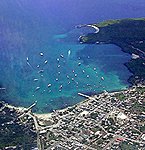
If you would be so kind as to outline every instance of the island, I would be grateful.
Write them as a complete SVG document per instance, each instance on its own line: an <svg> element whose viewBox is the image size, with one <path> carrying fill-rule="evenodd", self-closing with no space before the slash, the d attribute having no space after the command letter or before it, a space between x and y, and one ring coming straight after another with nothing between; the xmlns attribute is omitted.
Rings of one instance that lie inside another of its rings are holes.
<svg viewBox="0 0 145 150"><path fill-rule="evenodd" d="M80 36L79 41L81 42L79 43L92 44L114 44L120 47L122 50L123 51L132 55L132 59L128 62L125 63L125 65L133 74L129 79L128 81L132 84L143 83L144 85L145 81L145 18L136 18L134 19L128 19L114 20L110 20L96 24L93 24L93 26L97 26L99 28L99 32L95 33L90 33L86 35Z"/></svg>

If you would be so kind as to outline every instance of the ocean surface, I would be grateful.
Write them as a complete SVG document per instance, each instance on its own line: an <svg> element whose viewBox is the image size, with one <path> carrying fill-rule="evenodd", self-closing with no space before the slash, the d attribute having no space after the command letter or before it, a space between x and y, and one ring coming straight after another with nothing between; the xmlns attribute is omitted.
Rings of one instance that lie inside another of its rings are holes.
<svg viewBox="0 0 145 150"><path fill-rule="evenodd" d="M131 74L124 65L131 57L129 54L122 52L120 48L112 44L104 45L94 45L80 44L78 41L79 36L85 34L94 32L94 30L90 28L86 28L76 29L75 26L81 24L95 23L110 19L141 17L145 16L145 0L124 0L126 1L118 0L56 0L58 1L50 0L1 0L0 3L0 89L0 98L11 104L18 106L23 106L27 107L36 101L38 102L36 108L35 106L34 111L39 113L46 112L50 112L56 109L64 108L75 104L83 100L83 98L78 96L78 92L90 94L101 92L105 90L110 91L124 89L130 85L127 81Z"/></svg>

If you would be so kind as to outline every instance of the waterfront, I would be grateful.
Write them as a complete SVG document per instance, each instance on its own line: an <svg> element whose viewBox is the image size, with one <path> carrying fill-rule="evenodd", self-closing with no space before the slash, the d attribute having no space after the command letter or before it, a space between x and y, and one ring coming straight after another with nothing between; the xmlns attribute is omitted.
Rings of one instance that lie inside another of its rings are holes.
<svg viewBox="0 0 145 150"><path fill-rule="evenodd" d="M80 35L94 32L94 30L89 28L76 29L75 26L80 24L94 22L99 22L105 19L113 18L132 17L138 17L141 15L134 15L132 8L128 14L121 14L119 13L113 14L111 9L105 4L106 9L110 12L109 17L107 13L99 11L102 6L102 2L95 2L99 14L94 13L94 8L91 10L92 4L85 11L83 7L87 6L87 1L82 5L80 0L77 8L74 7L76 3L75 1L72 5L72 11L75 13L71 13L68 8L63 6L64 2L55 4L47 5L43 2L36 1L36 8L32 5L31 0L29 3L17 1L11 2L11 7L8 6L7 1L1 1L0 4L2 9L0 11L1 29L1 54L0 71L1 77L0 82L1 88L5 88L7 90L1 90L1 98L12 104L19 106L29 106L33 101L37 100L38 104L34 111L41 112L50 112L54 109L63 108L81 101L82 99L77 96L77 92L94 93L100 92L104 90L109 90L107 91L123 89L129 86L127 80L131 74L123 64L130 59L129 55L122 52L119 47L112 45L97 45L93 46L87 45L81 45L77 40ZM122 8L119 2L115 2L114 5L118 10L122 11ZM68 12L68 16L65 16L66 12ZM80 15L85 15L85 19ZM87 11L91 11L88 15ZM43 56L39 55L43 52ZM101 15L102 12L105 15ZM49 4L48 0L46 3Z"/></svg>
<svg viewBox="0 0 145 150"><path fill-rule="evenodd" d="M137 85L139 86L134 86L126 90L117 92L113 92L109 93L105 91L105 92L94 96L90 96L80 93L77 94L87 99L71 107L61 110L57 110L49 114L34 114L31 109L36 106L36 102L27 108L20 109L3 103L0 110L7 116L7 112L11 112L11 116L17 117L18 123L21 128L24 124L28 131L30 131L36 134L37 133L37 149L41 150L48 149L69 149L67 148L76 149L81 149L79 150L89 149L93 150L97 149L110 150L110 149L115 150L120 148L125 149L134 148L138 150L140 149L143 150L145 145L145 137L144 130L145 124L144 119L145 115L144 108L145 85ZM14 126L16 122L7 120L3 124L3 129L0 131L7 130L7 125L11 124ZM13 143L13 146L8 146L7 148L15 149L19 146ZM36 136L33 140L36 142ZM16 135L13 132L12 135ZM4 145L9 145L8 143ZM10 129L10 131L14 128Z"/></svg>

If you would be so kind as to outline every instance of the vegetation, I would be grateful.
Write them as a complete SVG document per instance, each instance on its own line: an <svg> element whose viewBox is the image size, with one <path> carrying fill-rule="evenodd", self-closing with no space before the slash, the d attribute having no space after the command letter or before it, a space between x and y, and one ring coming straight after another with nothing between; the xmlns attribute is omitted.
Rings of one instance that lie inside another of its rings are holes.
<svg viewBox="0 0 145 150"><path fill-rule="evenodd" d="M96 119L97 115L98 117L98 112L94 112L90 114L90 116L92 119Z"/></svg>
<svg viewBox="0 0 145 150"><path fill-rule="evenodd" d="M17 115L15 111L9 109L9 108L6 107L0 111L0 149L5 149L5 147L14 146L16 146L19 150L20 148L20 147L24 149L31 149L31 147L35 145L34 142L36 139L36 134L31 131L26 127L28 126L20 125L19 122L17 118ZM3 106L3 104L0 100L0 110Z"/></svg>
<svg viewBox="0 0 145 150"><path fill-rule="evenodd" d="M136 144L132 143L134 144L129 144L129 143L125 141L126 142L122 142L122 144L120 146L120 150L138 150L138 147L137 149Z"/></svg>
<svg viewBox="0 0 145 150"><path fill-rule="evenodd" d="M139 111L137 112L144 111L145 110L145 106L142 106L144 105L137 103L139 102L136 102L133 104L132 111L137 111L135 112Z"/></svg>
<svg viewBox="0 0 145 150"><path fill-rule="evenodd" d="M123 51L127 53L139 55L139 58L130 60L129 62L125 64L128 68L133 74L133 75L129 81L132 83L145 82L145 36L145 18L138 18L134 19L130 19L114 20L110 20L96 24L94 24L100 28L100 30L97 34L95 33L90 33L85 36L81 36L80 41L83 43L93 44L97 43L97 44L101 43L110 44L115 44L122 48Z"/></svg>
<svg viewBox="0 0 145 150"><path fill-rule="evenodd" d="M118 93L114 95L116 96L115 97L121 101L125 100L126 96L122 93Z"/></svg>
<svg viewBox="0 0 145 150"><path fill-rule="evenodd" d="M135 90L141 94L145 93L145 88L143 87L139 87Z"/></svg>
<svg viewBox="0 0 145 150"><path fill-rule="evenodd" d="M109 20L96 24L98 27L105 27L106 26L115 24L120 23L123 21L128 21L128 20L132 21L136 20L137 21L143 21L141 20L145 21L145 18L132 18L134 19L130 18L129 19L125 19L119 20L121 19L115 20Z"/></svg>

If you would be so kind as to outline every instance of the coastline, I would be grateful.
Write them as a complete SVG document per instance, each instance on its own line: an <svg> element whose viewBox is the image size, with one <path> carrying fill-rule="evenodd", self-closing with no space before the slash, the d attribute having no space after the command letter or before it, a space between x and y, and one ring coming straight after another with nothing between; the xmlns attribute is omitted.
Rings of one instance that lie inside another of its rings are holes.
<svg viewBox="0 0 145 150"><path fill-rule="evenodd" d="M62 142L57 139L59 137L64 143L68 140L73 140L75 141L77 139L69 139L69 131L67 135L66 131L67 130L62 128L72 128L70 127L75 125L74 121L78 119L80 121L84 120L87 122L92 121L92 117L89 121L86 119L86 115L90 117L93 111L98 111L102 104L101 100L99 106L94 107L96 106L93 105L94 101L97 105L100 99L105 101L102 102L104 103L106 102L106 108L110 102L107 101L106 96L109 100L109 98L113 97L117 94L119 94L115 100L116 104L115 106L111 104L112 108L110 109L109 107L109 114L107 110L107 116L105 110L107 109L104 109L105 115L105 119L109 116L111 111L113 111L117 106L117 111L120 110L125 113L126 110L130 111L127 106L125 111L123 108L124 106L123 104L120 108L120 103L124 103L122 101L122 93L127 97L126 95L130 92L135 92L136 89L141 87L143 89L145 88L144 85L144 81L138 86L132 86L135 85L133 84L138 85L138 82L134 81L130 81L130 78L134 77L135 75L131 76L128 80L130 84L131 83L130 87L124 90L106 91L100 93L96 93L96 94L92 96L85 95L80 93L79 95L84 97L84 100L72 106L66 107L65 109L57 110L51 113L47 113L41 114L33 113L32 108L35 107L35 106L37 102L34 102L31 106L27 108L23 107L16 107L12 105L5 103L5 107L16 111L18 119L20 119L20 124L28 125L30 129L31 130L37 134L37 145L40 150L44 147L47 142L49 146L51 147L55 147L59 142L61 143ZM107 135L107 134L112 135L113 139L117 140L116 134L111 132L105 128L99 123L103 120L99 120L98 122L93 121L99 126L96 127L100 129L97 132L101 131L104 135L99 134L102 136ZM128 52L121 46L114 43L112 44L114 44L120 47L123 52L131 54L133 53ZM119 137L125 139L123 140L127 140L135 142L135 140L133 139L127 138L120 135ZM127 62L123 65L125 65L131 73L135 73L128 67ZM50 133L54 133L54 137L47 137ZM111 42L106 41L105 45L109 43L111 44L113 43ZM144 143L142 142L137 139L136 142L139 143ZM77 126L81 123L77 121ZM52 143L48 143L49 139ZM91 104L91 110L89 104ZM80 136L78 131L78 133L76 134ZM138 93L137 97L140 96ZM125 115L127 116L129 114L125 114L124 117ZM127 99L126 101L131 101ZM138 99L135 101L140 101ZM62 126L65 124L67 126ZM142 135L141 133L138 137ZM131 97L134 98L134 95ZM55 141L56 139L56 143L54 142L52 142ZM118 105L118 101L120 102ZM141 105L143 102L141 101ZM62 133L60 132L62 129ZM56 136L58 133L58 137ZM68 123L71 122L72 120L72 123ZM127 103L130 104L130 102ZM101 112L102 114L102 109ZM58 130L57 132L55 131ZM81 144L81 139L80 142Z"/></svg>
<svg viewBox="0 0 145 150"><path fill-rule="evenodd" d="M68 124L65 128L69 127L67 128L70 128L71 123L70 125L69 122L73 121L73 120L78 122L78 126L80 124L78 121L79 120L81 121L83 117L83 121L84 119L87 124L88 120L89 119L85 116L91 116L94 118L94 114L97 110L99 113L100 106L105 104L112 103L110 104L115 106L113 108L107 107L110 111L109 113L103 112L105 113L105 119L108 113L109 114L117 107L121 105L120 104L128 101L129 105L130 103L128 99L129 94L133 99L134 93L139 92L140 94L135 95L140 97L141 100L143 97L143 93L141 93L145 90L145 86L139 85L124 90L112 92L107 93L109 92L104 91L103 93L92 96L84 95L85 94L78 93L79 95L84 97L84 101L80 102L75 105L61 110L57 110L50 114L51 113L45 114L36 114L31 112L31 109L28 112L26 107L25 110L26 112L22 111L21 118L23 124L23 119L24 117L28 121L24 122L24 123L29 124L31 123L29 122L34 122L35 129L34 127L33 129L35 133L36 131L37 135L37 145L38 149L42 149L46 146L45 144L52 140L56 140L56 143L67 141L65 136L64 138L63 136L64 140L62 138L61 141L57 141L57 137L56 135L63 135L59 132L61 131L65 134L67 135L67 134L63 128L64 123L65 124L69 123ZM110 134L110 131L107 131L106 128L101 127L101 124L99 124L100 121L96 123L100 129L101 130L106 133L104 134ZM49 144L48 143L48 147L54 147L56 146L55 142L53 143ZM119 111L124 112L122 107L124 107L124 104L116 110L121 110ZM54 136L55 137L47 137L50 133L55 135ZM136 140L138 141L135 142L139 143L143 143L143 141ZM14 108L17 109L16 107L10 106L10 108ZM129 138L125 140L133 140ZM96 107L94 104L98 105L96 109ZM108 98L109 99L111 100L110 102L109 102ZM106 106L105 105L105 109L104 111L106 110ZM142 104L143 103L139 101L139 103L141 103ZM112 132L111 134L115 136ZM112 99L114 99L113 102L112 102ZM131 104L134 105L134 102ZM29 108L32 108L31 105ZM101 114L103 113L101 110ZM77 118L78 120L74 119ZM124 138L126 137L121 136ZM99 102L100 104L97 103ZM47 138L44 137L46 136Z"/></svg>
<svg viewBox="0 0 145 150"><path fill-rule="evenodd" d="M129 62L125 62L124 65L129 71L129 72L133 74L127 79L128 83L132 84L128 87L134 86L132 85L137 84L138 84L138 82L136 83L135 81L131 81L135 78L135 74L127 64L131 61L131 59ZM124 50L124 47L121 46L115 43L112 44L114 44L119 47L120 47L122 52L129 54L130 54L131 57L131 53ZM145 84L145 83L141 83L144 84ZM110 42L109 44L111 44Z"/></svg>
<svg viewBox="0 0 145 150"><path fill-rule="evenodd" d="M136 83L132 82L132 80L130 79L134 78L134 72L130 71L132 70L128 67L127 63L128 65L128 62L125 62L124 65L128 70L131 74L132 73L132 74L127 80L128 83L132 85L129 85L129 87L131 87ZM107 44L113 44L121 48L121 51L125 53L130 54L131 57L131 53L129 53L123 50L125 49L119 45L115 43L104 43Z"/></svg>
<svg viewBox="0 0 145 150"><path fill-rule="evenodd" d="M74 27L76 28L89 27L93 28L94 30L95 28L95 32L93 33L98 33L99 32L99 28L95 25L91 24L81 24L83 25L78 25Z"/></svg>
<svg viewBox="0 0 145 150"><path fill-rule="evenodd" d="M133 20L138 21L145 21L145 19L143 18L136 18L134 19L127 19L115 20L111 20L99 23L100 24L87 24L75 26L78 28L84 27L88 26L86 27L91 27L95 29L94 26L98 29L95 30L99 29L97 33L93 33L83 36L80 37L80 41L82 41L82 43L93 44L112 44L116 45L121 48L122 51L126 53L129 53L130 55L133 54L129 51L125 50L123 46L122 45L117 43L112 40L113 41L108 40L104 41L106 40L101 37L100 41L99 42L98 33L99 35L103 27L104 29L104 26L106 30L107 27L111 28L109 27L115 24L119 24L122 21L129 21L127 20L135 21ZM132 81L132 77L133 79L135 75L134 73L127 64L130 62L125 62L124 64L127 68L133 75L132 74L128 80L127 80L131 85L128 86L131 87L135 84L138 84L138 82L136 83ZM21 111L25 110L25 108L23 107L15 107L17 108ZM96 40L92 42L90 42L90 39L88 38L93 38L93 40ZM40 117L41 115L40 113L38 116ZM84 37L85 39L87 41L84 41ZM95 94L101 94L99 93L101 92L97 93ZM113 91L108 91L111 92L115 92ZM141 83L144 84L144 83L145 82ZM116 90L119 91L121 90ZM47 113L50 114L52 113ZM106 36L105 34L104 36ZM37 113L35 114L37 115Z"/></svg>
<svg viewBox="0 0 145 150"><path fill-rule="evenodd" d="M86 98L85 96L81 96L86 94L83 94L81 95L78 93L79 96L84 97L85 97L83 101L77 102L79 103L72 105L74 106L69 106L65 108L57 110L52 111L54 112L46 113L33 113L32 110L34 106L35 108L35 105L38 105L34 103L28 107L29 108L23 107L15 106L5 102L6 101L0 101L1 102L5 104L5 108L6 107L13 110L13 109L17 111L15 112L19 113L17 114L21 113L19 114L23 113L27 113L25 114L32 112L34 116L35 116L39 119L41 120L46 119L46 120L50 118L51 117L53 116L51 115L57 111L62 111L60 112L66 111L70 108L72 108L82 104L88 101L90 99L88 98ZM96 95L101 95L107 92L107 93L114 94L118 93L123 92L134 87L136 87L136 86L133 85L128 88L119 90L108 91L110 92L106 91L101 91L103 92L96 93L93 95L87 96L90 97L90 98L93 97ZM138 87L143 86L144 88L144 85L140 84L137 85L137 88Z"/></svg>
<svg viewBox="0 0 145 150"><path fill-rule="evenodd" d="M130 19L115 20L111 20L99 23L100 24L88 24L80 25L76 26L77 28L86 27L86 26L94 28L94 26L99 29L99 32L95 33L91 33L87 35L83 36L80 37L80 41L83 41L82 43L93 44L113 44L121 48L121 52L122 51L131 55L132 53L129 51L125 50L123 46L122 45L117 43L112 40L113 41L108 40L104 41L106 40L101 37L100 42L98 36L96 39L96 35L100 34L101 30L103 29L100 29L105 27L106 28L115 24L118 24L123 20L123 21L128 20L133 20L131 21L135 20L137 21L141 20L145 20L144 18L139 18L137 19ZM127 81L132 85L129 85L129 87L131 87L135 84L138 84L138 81L137 83L133 82L132 81L132 77L133 79L135 75L134 74L134 73L127 64L130 62L125 62L124 64L127 68L133 75L131 75ZM20 109L18 110L22 110L22 111L26 109L23 107L16 107ZM96 40L92 42L90 42L89 37L90 39L90 37L94 39L92 40ZM38 114L39 117L44 114L39 113L41 114ZM100 93L96 93L96 94L100 94L103 92L98 92ZM86 41L84 41L82 40L85 38ZM108 91L111 92L115 92L113 91ZM122 90L118 90L116 91L120 91ZM87 41L86 38L87 38L88 38ZM144 84L144 83L145 82L141 83ZM47 113L50 114L52 113ZM37 116L37 113L36 114Z"/></svg>
<svg viewBox="0 0 145 150"><path fill-rule="evenodd" d="M143 18L137 18L133 19L128 19L114 20L110 20L96 24L94 24L100 28L100 29L99 33L95 34L94 33L90 33L86 35L82 36L80 36L79 41L80 43L85 44L113 44L121 48L122 51L131 55L134 54L135 54L139 57L135 59L131 57L130 61L124 63L124 64L127 68L133 75L131 75L127 81L132 85L134 85L140 83L145 84L145 66L145 52L143 49L144 44L145 42L143 33L145 33L145 32L144 28L142 28L141 28L144 23L145 25L145 19ZM129 36L128 34L127 32L129 32ZM124 32L124 34L121 33ZM140 70L137 69L140 68ZM134 24L134 29L133 27ZM117 29L119 28L120 30Z"/></svg>
<svg viewBox="0 0 145 150"><path fill-rule="evenodd" d="M50 134L51 133L56 134L60 134L61 129L66 135L64 128L63 130L63 124L71 121L76 120L77 117L80 122L83 117L86 121L87 124L88 120L85 116L91 115L94 119L94 115L91 113L94 113L100 109L102 115L101 105L104 105L105 102L108 107L108 102L109 103L111 102L111 105L116 105L113 107L109 107L107 108L111 111L113 111L114 107L120 106L120 102L121 103L128 101L129 104L129 96L131 96L133 100L134 98L134 93L141 101L137 100L141 106L139 107L142 107L143 102L143 97L145 90L145 86L143 85L137 85L139 86L135 86L122 90L110 92L105 91L99 94L96 94L92 96L90 96L80 93L77 94L85 98L84 99L84 100L72 106L60 110L56 110L52 113L38 114L32 112L32 108L36 106L36 102L27 108L21 107L17 107L7 104L5 104L6 108L8 108L11 113L12 109L17 114L16 117L19 121L20 126L24 125L25 127L28 126L27 128L34 133L37 134L37 145L38 149L43 150L43 147L45 147L47 142L56 139L57 142L57 138L54 138L54 139L50 137L45 138L45 136ZM103 128L97 123L98 124L100 129L107 134L111 134ZM105 108L104 112L106 115L106 105ZM93 103L97 104L98 109ZM54 142L54 146L52 142L52 146L55 147L55 143ZM124 108L124 103L121 108L118 109L122 109L123 106ZM67 127L71 126L68 123ZM137 143L140 142L142 143L142 141L137 141ZM138 109L141 111L143 108ZM134 105L134 102L130 104ZM46 140L47 141L44 140L48 138L48 141ZM110 99L111 101L109 102L108 99ZM129 139L127 140L133 140L131 139L127 138ZM115 104L114 102L115 99ZM97 103L99 102L100 104ZM48 146L49 148L49 143Z"/></svg>

